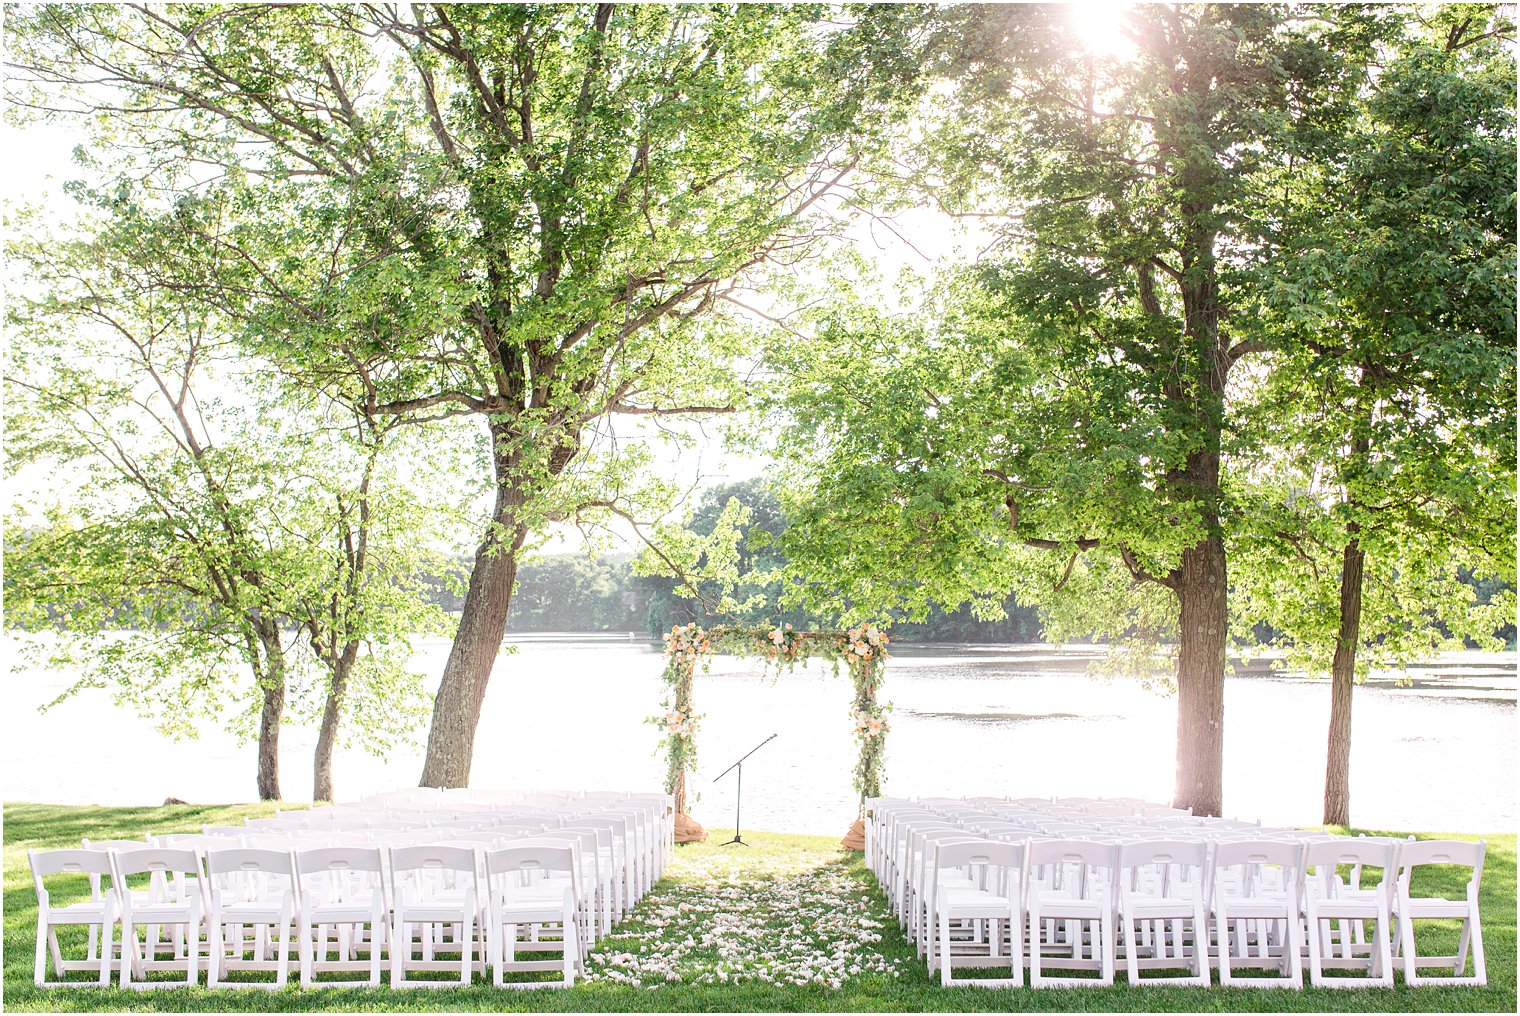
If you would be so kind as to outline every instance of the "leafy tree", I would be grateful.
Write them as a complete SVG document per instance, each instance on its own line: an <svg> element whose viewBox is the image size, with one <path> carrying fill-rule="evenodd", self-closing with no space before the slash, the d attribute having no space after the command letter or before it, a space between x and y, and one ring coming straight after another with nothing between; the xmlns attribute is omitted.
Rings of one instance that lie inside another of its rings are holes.
<svg viewBox="0 0 1520 1016"><path fill-rule="evenodd" d="M197 723L251 692L251 710L235 720L239 730L257 726L259 797L280 798L278 735L292 697L302 697L305 667L290 632L304 627L315 653L324 718L315 767L317 797L332 795L331 754L344 708L358 698L354 729L381 750L407 729L424 699L417 676L403 670L410 632L440 625L441 617L392 573L418 571L418 543L437 527L418 526L414 503L390 497L379 514L372 507L380 443L359 455L315 413L303 417L226 335L221 317L198 297L227 266L187 244L187 223L211 221L223 209L187 200L166 217L154 216L122 195L107 201L96 236L59 242L35 235L10 251L27 270L25 293L10 306L13 345L7 381L10 462L77 469L79 483L42 507L48 523L6 543L6 600L10 624L66 632L50 656L54 666L78 666L81 676L65 694L105 685L176 735L195 736ZM251 689L235 676L240 663L252 677ZM139 635L121 637L112 628L136 629Z"/></svg>
<svg viewBox="0 0 1520 1016"><path fill-rule="evenodd" d="M695 621L706 626L717 624L791 623L798 628L812 627L814 619L802 611L782 608L783 583L778 569L786 562L777 542L787 527L777 496L764 480L752 479L705 487L682 527L666 526L661 531L658 554L646 551L641 560L642 584L653 593L648 612L648 629L656 637L674 625ZM727 563L710 556L715 553Z"/></svg>
<svg viewBox="0 0 1520 1016"><path fill-rule="evenodd" d="M931 10L913 36L939 87L927 90L924 157L885 167L956 215L974 216L991 237L976 265L942 282L931 302L902 316L851 300L814 316L812 343L791 342L772 359L789 384L779 416L791 424L790 553L812 601L837 603L854 616L900 605L921 617L931 605L971 601L993 616L1011 589L1022 602L1041 602L1050 637L1093 636L1132 643L1127 660L1152 669L1158 641L1174 643L1178 702L1176 803L1210 815L1222 808L1223 690L1229 627L1226 531L1238 510L1221 468L1236 433L1228 398L1248 365L1276 342L1249 310L1270 273L1286 208L1304 196L1287 187L1305 162L1327 159L1365 81L1366 55L1381 29L1376 12L1272 5L1186 4L1136 7L1123 22L1134 52L1120 57L1087 52L1065 6L967 5Z"/></svg>
<svg viewBox="0 0 1520 1016"><path fill-rule="evenodd" d="M1453 5L1430 11L1390 14L1408 28L1379 55L1380 73L1364 112L1345 139L1346 158L1316 167L1296 184L1342 196L1333 208L1307 207L1263 308L1294 340L1257 395L1259 451L1239 456L1235 469L1271 507L1238 533L1238 554L1250 564L1238 573L1238 624L1266 621L1286 637L1290 665L1331 676L1332 690L1323 821L1350 824L1349 776L1352 688L1368 669L1424 658L1441 645L1494 644L1496 630L1513 618L1513 595L1478 598L1470 571L1514 583L1515 336L1515 76L1510 23L1491 6Z"/></svg>
<svg viewBox="0 0 1520 1016"><path fill-rule="evenodd" d="M285 510L285 529L301 540L300 570L281 575L280 608L285 618L303 633L321 672L322 706L313 764L313 799L334 801L333 754L348 729L372 751L382 753L397 740L409 740L425 718L426 697L417 674L408 668L414 637L451 630L446 615L428 600L421 576L443 557L429 542L444 539L449 510L418 495L417 486L448 483L447 460L429 456L404 432L386 433L359 416L344 430L328 424L304 435L308 454L296 466L313 465L312 476ZM320 407L307 406L307 413L321 421ZM399 476L402 469L411 475L405 484Z"/></svg>
<svg viewBox="0 0 1520 1016"><path fill-rule="evenodd" d="M439 787L466 784L479 710L508 616L521 551L547 522L623 509L644 515L640 458L615 441L608 420L729 409L735 393L727 368L739 338L712 313L741 276L806 257L819 231L820 200L856 163L852 142L889 97L863 87L849 48L821 5L357 5L240 6L39 5L13 17L12 73L35 86L34 106L111 115L112 145L221 167L245 214L242 225L202 239L255 267L248 292L237 299L254 338L289 371L372 417L472 418L488 440L483 457L496 493L465 594L458 632L436 698L422 783Z"/></svg>

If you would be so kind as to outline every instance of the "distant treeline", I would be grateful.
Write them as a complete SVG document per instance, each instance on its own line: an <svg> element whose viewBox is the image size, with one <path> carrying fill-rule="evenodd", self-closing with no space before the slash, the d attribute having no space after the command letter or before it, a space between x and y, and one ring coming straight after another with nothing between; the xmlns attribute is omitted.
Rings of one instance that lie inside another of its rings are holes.
<svg viewBox="0 0 1520 1016"><path fill-rule="evenodd" d="M718 619L705 617L695 601L675 594L673 580L633 575L631 555L607 555L593 559L584 554L547 555L522 566L507 629L513 632L564 631L605 632L639 631L657 636L674 625L700 619L705 624L718 623ZM892 627L894 636L914 641L1039 642L1043 634L1035 608L1018 605L1010 596L1005 620L979 621L968 610L949 613L934 609L923 623L897 622ZM786 612L766 618L755 616L744 621L772 620L802 628L817 628L823 623L798 612ZM435 582L435 601L445 610L458 611L463 597Z"/></svg>
<svg viewBox="0 0 1520 1016"><path fill-rule="evenodd" d="M790 623L801 630L829 627L831 622L796 611L757 610L737 618L709 616L696 598L680 594L675 579L634 575L631 554L614 554L591 557L583 553L546 555L521 566L508 624L508 631L646 632L656 637L674 625L697 621L705 625L721 623ZM1043 634L1037 610L1007 598L1005 619L979 621L968 608L954 611L932 610L923 622L896 621L891 627L895 637L918 641L1007 642L1039 642ZM714 486L705 491L693 514L690 528L706 536L731 498L736 498L753 512L749 525L778 537L787 525L776 497L760 480ZM771 569L784 562L772 541L763 551L743 551L741 567ZM431 582L437 602L444 610L458 611L462 603L462 592L452 592L442 580ZM780 585L766 590L765 600L773 606L781 594ZM459 558L460 571L468 569L469 558Z"/></svg>
<svg viewBox="0 0 1520 1016"><path fill-rule="evenodd" d="M758 610L738 618L709 616L695 598L678 593L678 583L671 578L634 575L631 554L609 554L593 558L582 552L544 556L521 565L507 630L512 631L646 632L655 637L676 625L696 621L706 626L721 623L790 623L803 630L831 627L832 622L797 611ZM1043 629L1036 607L1019 604L1011 595L1004 603L1005 618L980 621L966 605L952 612L933 608L922 622L892 621L893 636L910 641L1018 643L1043 641ZM759 480L713 486L704 492L689 523L694 531L708 535L731 498L736 498L752 511L749 528L759 528L777 538L787 525L776 496ZM740 566L770 569L785 563L773 538L762 550L743 550ZM446 610L458 611L463 594L451 592L443 581L435 581L436 602ZM1474 586L1480 602L1486 602L1501 586L1496 580L1463 578ZM1270 644L1281 636L1271 628L1260 624L1255 631L1262 644ZM1513 648L1516 642L1516 628L1511 624L1495 634ZM782 594L779 584L766 590L765 602L774 606ZM459 558L459 569L466 575L470 558Z"/></svg>
<svg viewBox="0 0 1520 1016"><path fill-rule="evenodd" d="M695 597L680 594L678 581L666 577L634 575L632 554L563 553L543 556L521 564L508 622L508 632L644 632L655 638L675 625L697 621L706 626L723 623L789 623L802 630L829 628L833 622L798 611L756 610L738 617L709 615ZM922 622L891 621L892 636L909 641L1024 643L1043 641L1043 629L1036 607L1019 604L1012 595L1004 602L1005 618L978 620L967 605L952 612L933 608ZM774 538L783 532L787 523L775 496L760 480L709 487L703 494L690 522L692 530L708 535L730 498L736 498L753 512L749 527L763 529ZM428 599L447 612L459 613L473 556L461 553L452 560L453 576L428 575L420 580ZM771 569L784 562L773 538L762 551L743 550L741 567ZM1487 602L1503 585L1494 579L1476 579L1464 574L1481 602ZM117 612L122 627L135 627L142 603L128 603ZM1262 645L1275 641L1279 634L1263 624L1254 630ZM1516 627L1512 624L1495 633L1512 648L1516 645ZM761 599L774 606L782 591L778 582ZM8 540L26 539L26 532L11 531Z"/></svg>

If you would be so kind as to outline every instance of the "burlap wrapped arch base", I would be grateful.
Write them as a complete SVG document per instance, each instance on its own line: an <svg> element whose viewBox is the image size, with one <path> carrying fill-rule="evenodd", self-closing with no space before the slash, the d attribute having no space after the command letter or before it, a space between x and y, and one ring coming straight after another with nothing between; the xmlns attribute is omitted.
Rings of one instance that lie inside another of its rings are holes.
<svg viewBox="0 0 1520 1016"><path fill-rule="evenodd" d="M863 851L865 844L864 818L858 818L851 826L849 830L840 842L845 849L853 851Z"/></svg>
<svg viewBox="0 0 1520 1016"><path fill-rule="evenodd" d="M705 842L708 838L708 833L702 825L683 812L676 814L674 829L674 842L679 843Z"/></svg>

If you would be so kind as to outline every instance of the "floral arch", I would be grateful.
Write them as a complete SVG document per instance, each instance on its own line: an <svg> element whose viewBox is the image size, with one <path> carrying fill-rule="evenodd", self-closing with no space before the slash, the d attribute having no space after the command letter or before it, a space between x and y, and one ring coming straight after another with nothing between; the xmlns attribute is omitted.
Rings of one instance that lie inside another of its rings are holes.
<svg viewBox="0 0 1520 1016"><path fill-rule="evenodd" d="M720 626L705 630L694 624L673 627L664 637L666 661L663 677L667 690L660 714L649 719L665 731L661 744L667 759L666 792L675 796L677 816L676 841L689 842L707 838L704 829L687 815L687 775L696 769L696 735L701 716L694 712L692 697L694 678L699 665L705 670L714 653L754 657L787 669L814 659L830 660L837 672L842 660L854 685L852 716L859 753L853 777L858 802L880 795L884 740L889 727L885 707L876 700L887 656L888 636L873 625L864 625L841 632L796 632L789 623L781 627ZM847 847L860 850L864 844L859 810L854 824L842 842Z"/></svg>

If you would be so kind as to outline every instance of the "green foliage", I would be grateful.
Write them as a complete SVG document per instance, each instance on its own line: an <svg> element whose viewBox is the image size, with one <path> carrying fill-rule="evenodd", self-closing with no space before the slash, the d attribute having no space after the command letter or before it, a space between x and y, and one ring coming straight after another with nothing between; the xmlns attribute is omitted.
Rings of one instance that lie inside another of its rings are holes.
<svg viewBox="0 0 1520 1016"><path fill-rule="evenodd" d="M1351 540L1367 558L1355 673L1421 658L1440 648L1496 647L1495 632L1513 621L1515 568L1515 66L1510 48L1498 39L1513 28L1492 7L1441 7L1384 46L1376 88L1336 142L1342 158L1312 171L1302 185L1342 195L1333 207L1305 204L1283 227L1290 240L1262 297L1262 315L1284 337L1276 365L1241 400L1254 440L1242 447L1235 469L1256 503L1238 531L1238 626L1265 622L1286 636L1290 667L1325 673L1338 643L1341 551ZM1491 580L1480 597L1474 575Z"/></svg>
<svg viewBox="0 0 1520 1016"><path fill-rule="evenodd" d="M1108 58L1083 51L1062 7L970 5L921 13L925 142L882 173L910 171L903 204L927 198L980 224L978 262L950 271L901 313L840 285L766 351L778 381L758 438L774 433L794 602L852 617L907 615L968 602L995 616L1007 594L1039 606L1047 638L1111 641L1111 667L1167 684L1161 645L1176 639L1181 555L1222 533L1230 537L1230 579L1242 632L1267 619L1266 607L1324 616L1327 562L1313 581L1302 576L1290 541L1321 540L1320 557L1341 547L1288 508L1284 439L1333 450L1345 434L1345 408L1322 409L1312 438L1289 403L1321 405L1360 352L1316 353L1310 340L1343 328L1349 305L1390 332L1380 363L1414 385L1379 417L1382 430L1405 434L1361 478L1365 502L1427 517L1424 537L1410 544L1402 594L1368 605L1389 620L1368 636L1392 647L1394 632L1444 636L1414 597L1424 586L1451 610L1460 635L1484 638L1502 625L1507 598L1458 612L1473 593L1450 539L1477 540L1501 578L1512 574L1513 458L1513 64L1466 47L1445 62L1409 40L1425 29L1413 9L1218 5L1140 6L1123 16L1134 54ZM1434 417L1433 385L1465 394ZM1435 14L1441 33L1473 12ZM860 294L883 286L865 277Z"/></svg>
<svg viewBox="0 0 1520 1016"><path fill-rule="evenodd" d="M243 325L241 341L302 383L366 417L417 422L472 417L481 475L490 475L497 495L481 541L460 643L443 673L425 771L427 781L460 784L466 776L478 705L505 623L515 558L554 522L597 523L661 513L673 492L648 474L650 429L619 433L612 420L731 411L742 391L730 367L749 342L743 320L716 312L738 285L806 257L833 228L821 200L853 167L892 103L864 86L849 62L849 40L822 5L309 5L241 8L37 6L14 17L12 58L31 109L103 115L95 136L119 174L141 161L217 167L176 180L171 191L212 192L235 212L220 230L195 235L244 270L243 284L203 294Z"/></svg>
<svg viewBox="0 0 1520 1016"><path fill-rule="evenodd" d="M438 475L410 458L421 449L404 438L391 439L307 392L292 393L265 361L249 358L228 336L228 321L200 296L235 281L238 268L195 254L186 219L214 226L222 207L190 202L160 218L122 194L101 199L93 237L78 239L32 234L10 248L27 275L9 309L13 344L6 380L8 443L14 464L73 471L78 481L11 520L5 546L7 624L45 633L25 642L31 658L78 676L66 693L103 687L175 736L194 736L199 723L229 713L241 736L280 717L260 710L269 693L288 699L300 719L321 715L342 657L350 722L343 730L375 752L411 737L426 701L419 676L406 668L411 637L446 629L442 615L423 600L415 577L434 563L429 543L451 518L417 496Z"/></svg>
<svg viewBox="0 0 1520 1016"><path fill-rule="evenodd" d="M90 108L101 99L80 83L108 65L124 106L98 140L119 156L130 144L222 165L235 218L201 239L250 266L247 288L218 296L247 321L249 337L285 370L368 413L424 417L474 415L491 420L489 458L498 486L516 489L510 523L535 530L554 518L592 519L640 502L637 440L591 424L611 414L664 415L688 406L727 408L737 394L727 362L743 345L743 326L715 315L724 280L804 253L822 224L814 199L854 161L847 144L882 117L882 100L865 92L838 51L846 47L821 6L426 5L400 10L310 4L208 17L200 8L41 7L16 17L16 59L41 108Z"/></svg>

